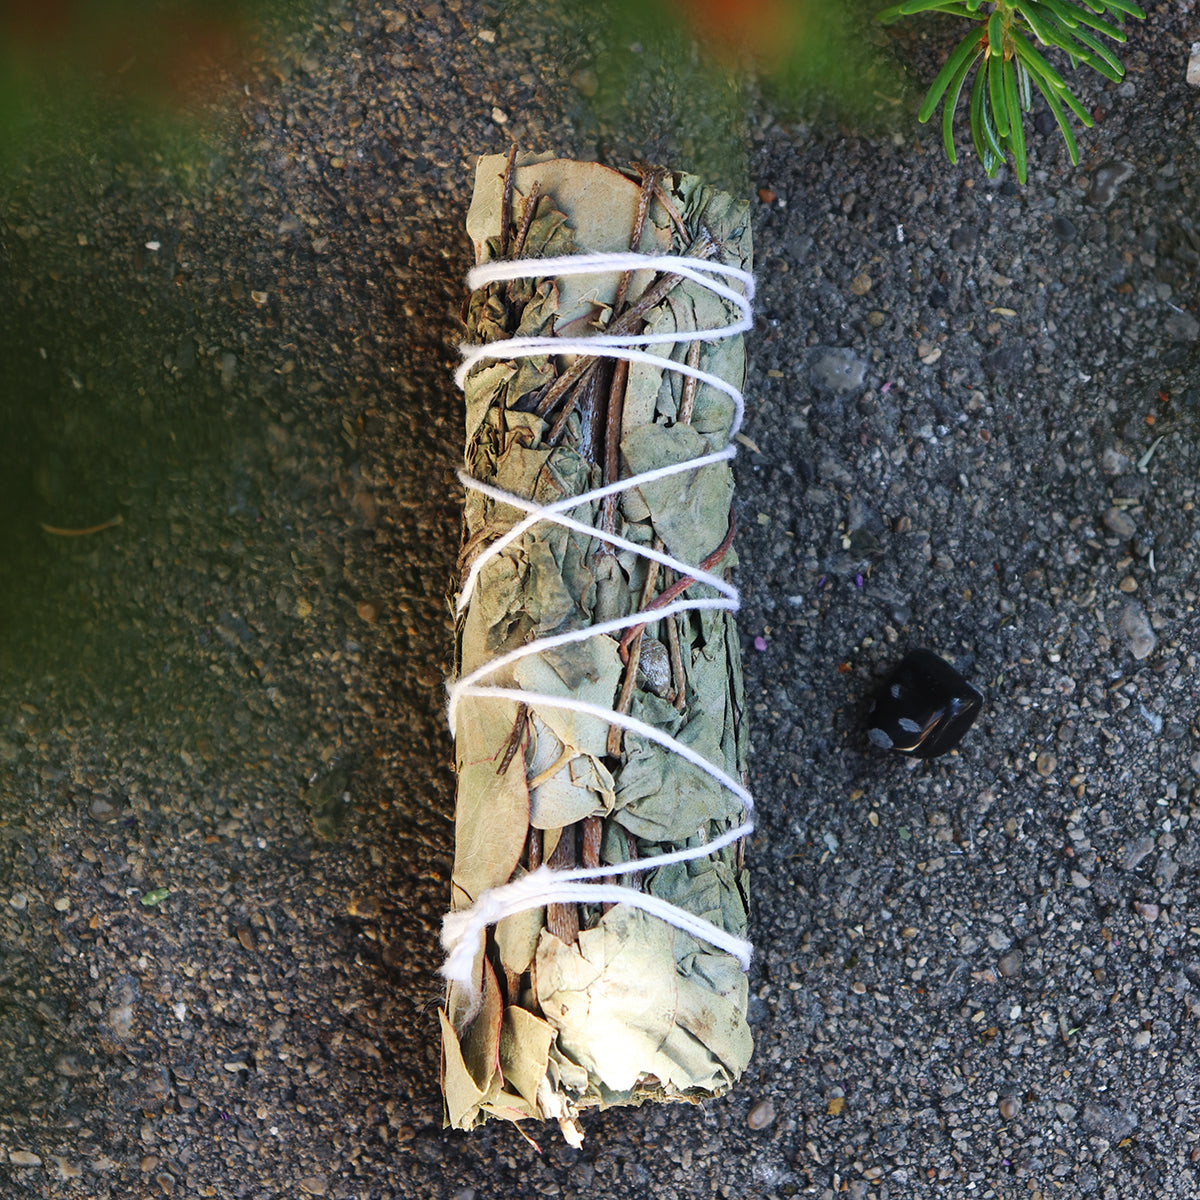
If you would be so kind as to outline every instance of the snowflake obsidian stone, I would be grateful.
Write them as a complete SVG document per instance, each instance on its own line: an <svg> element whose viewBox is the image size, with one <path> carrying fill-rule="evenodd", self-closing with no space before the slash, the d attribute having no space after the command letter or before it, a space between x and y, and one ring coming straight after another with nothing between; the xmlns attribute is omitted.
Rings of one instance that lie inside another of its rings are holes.
<svg viewBox="0 0 1200 1200"><path fill-rule="evenodd" d="M917 649L908 653L885 680L868 716L867 738L876 746L913 757L928 758L939 756L956 746L980 712L984 696L938 655L928 649Z"/></svg>

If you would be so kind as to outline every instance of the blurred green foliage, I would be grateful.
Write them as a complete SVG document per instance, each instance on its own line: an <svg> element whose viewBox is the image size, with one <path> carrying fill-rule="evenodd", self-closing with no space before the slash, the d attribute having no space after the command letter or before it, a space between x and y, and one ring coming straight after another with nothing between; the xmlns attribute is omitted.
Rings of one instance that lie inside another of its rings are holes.
<svg viewBox="0 0 1200 1200"><path fill-rule="evenodd" d="M787 117L818 110L825 117L867 127L879 123L900 94L899 68L879 50L887 43L872 20L878 5L870 0L609 0L604 5L584 0L525 0L507 5L507 17L542 27L578 98L572 115L584 134L595 138L599 157L621 164L633 156L686 168L732 190L744 192L748 186L746 114L755 91L768 95L775 111Z"/></svg>
<svg viewBox="0 0 1200 1200"><path fill-rule="evenodd" d="M192 133L229 96L251 49L264 32L300 18L314 4L307 0L0 0L0 171L14 169L33 159L46 164L60 154L77 161L109 150L121 154L134 142L148 146Z"/></svg>

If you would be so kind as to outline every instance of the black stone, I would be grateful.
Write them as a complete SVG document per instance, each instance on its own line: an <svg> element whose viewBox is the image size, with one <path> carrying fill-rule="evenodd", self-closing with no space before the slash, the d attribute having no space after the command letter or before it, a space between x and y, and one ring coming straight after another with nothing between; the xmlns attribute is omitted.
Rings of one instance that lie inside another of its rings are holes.
<svg viewBox="0 0 1200 1200"><path fill-rule="evenodd" d="M885 680L868 716L867 738L876 746L913 757L928 758L939 756L956 746L979 714L984 696L936 653L926 649L916 649L907 654Z"/></svg>
<svg viewBox="0 0 1200 1200"><path fill-rule="evenodd" d="M1060 215L1053 219L1052 226L1054 234L1064 242L1073 242L1077 236L1077 231L1073 222L1067 217Z"/></svg>

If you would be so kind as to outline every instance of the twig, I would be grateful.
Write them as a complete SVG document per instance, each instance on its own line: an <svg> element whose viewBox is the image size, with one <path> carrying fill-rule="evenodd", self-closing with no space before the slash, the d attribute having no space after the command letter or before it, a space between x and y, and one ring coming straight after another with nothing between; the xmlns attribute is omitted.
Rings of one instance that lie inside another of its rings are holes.
<svg viewBox="0 0 1200 1200"><path fill-rule="evenodd" d="M68 537L78 537L91 535L123 524L123 517L119 514L112 518L92 526L81 528L67 528L50 525L39 521L40 526L44 532L57 536Z"/></svg>
<svg viewBox="0 0 1200 1200"><path fill-rule="evenodd" d="M527 725L528 707L524 702L519 702L513 728L504 746L504 752L496 772L497 776L505 774L524 738Z"/></svg>
<svg viewBox="0 0 1200 1200"><path fill-rule="evenodd" d="M616 360L606 408L603 474L603 484L608 485L616 481L620 474L619 451L622 434L624 406L630 364L625 360ZM642 239L646 218L654 188L662 173L662 168L653 168L644 173L630 243L630 251L637 251ZM600 527L607 532L615 532L616 493L604 498L601 503ZM613 313L619 316L625 305L626 296L633 277L633 271L625 271L621 275L613 305Z"/></svg>
<svg viewBox="0 0 1200 1200"><path fill-rule="evenodd" d="M615 710L619 714L627 713L630 705L640 658L643 625L630 644L622 683ZM647 573L639 605L640 610L647 608L654 594L660 564L653 560L647 560ZM623 730L614 724L609 727L606 746L607 754L615 758L621 754ZM653 548L660 553L663 548L662 538L656 536L653 541Z"/></svg>
<svg viewBox="0 0 1200 1200"><path fill-rule="evenodd" d="M700 568L705 571L710 571L718 565L728 551L732 543L736 528L736 518L731 511L727 533L718 547L701 562ZM656 596L652 602L644 607L651 610L666 606L697 581L692 577L684 577ZM618 649L623 662L628 661L629 653L628 649L634 638L640 635L648 621L626 629Z"/></svg>
<svg viewBox="0 0 1200 1200"><path fill-rule="evenodd" d="M676 710L682 713L686 707L686 675L684 669L678 626L675 617L666 622L666 637L674 691L671 702ZM695 399L698 388L698 380L692 374L684 377L676 423L691 424ZM686 362L693 369L698 368L700 357L700 343L694 340L688 347ZM669 569L664 577L667 587L672 586L673 574Z"/></svg>
<svg viewBox="0 0 1200 1200"><path fill-rule="evenodd" d="M504 176L501 207L500 252L500 259L508 258L509 228L510 224L514 169L517 152L517 144L514 140L510 148Z"/></svg>
<svg viewBox="0 0 1200 1200"><path fill-rule="evenodd" d="M636 332L642 319L649 310L661 302L682 279L680 275L666 274L657 279L638 300L613 321L606 334L616 336ZM580 356L548 389L539 402L535 410L538 416L545 416L588 374L597 366L600 356ZM577 395L573 393L546 439L546 444L552 446L556 444L577 401ZM687 252L687 256L702 259L710 258L718 248L708 233L700 235Z"/></svg>
<svg viewBox="0 0 1200 1200"><path fill-rule="evenodd" d="M691 424L696 394L698 389L698 379L693 375L685 375L680 400L677 417L677 423ZM700 354L700 341L694 341L689 344L686 359L687 365L693 369L698 369Z"/></svg>
<svg viewBox="0 0 1200 1200"><path fill-rule="evenodd" d="M512 257L516 259L522 257L530 228L541 197L541 190L540 181L535 181L532 186L529 195L525 200L523 205L521 222L513 249Z"/></svg>
<svg viewBox="0 0 1200 1200"><path fill-rule="evenodd" d="M546 926L552 934L568 945L576 944L580 928L578 909L576 903L566 904L549 904L546 908ZM546 860L546 865L553 870L567 870L575 868L577 859L576 840L576 824L570 824L561 829L559 839L552 853Z"/></svg>
<svg viewBox="0 0 1200 1200"><path fill-rule="evenodd" d="M686 705L686 676L684 671L678 627L674 616L666 621L667 642L674 690L672 703L676 710L682 713ZM665 577L669 580L672 573L668 570Z"/></svg>

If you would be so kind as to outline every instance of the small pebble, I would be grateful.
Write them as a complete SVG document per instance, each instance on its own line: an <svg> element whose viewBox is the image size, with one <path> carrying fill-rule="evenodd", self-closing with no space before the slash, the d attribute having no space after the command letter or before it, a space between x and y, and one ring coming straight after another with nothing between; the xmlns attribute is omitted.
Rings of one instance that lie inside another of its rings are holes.
<svg viewBox="0 0 1200 1200"><path fill-rule="evenodd" d="M1117 536L1125 538L1132 538L1136 533L1136 525L1132 518L1120 508L1110 507L1104 515L1104 524Z"/></svg>
<svg viewBox="0 0 1200 1200"><path fill-rule="evenodd" d="M89 808L90 814L95 820L102 822L110 822L116 820L120 815L120 808L105 797L97 795L92 798Z"/></svg>
<svg viewBox="0 0 1200 1200"><path fill-rule="evenodd" d="M856 391L862 387L868 363L846 348L827 348L815 354L810 369L811 381L819 389L836 394L844 394Z"/></svg>
<svg viewBox="0 0 1200 1200"><path fill-rule="evenodd" d="M1127 847L1122 863L1124 870L1130 871L1136 868L1155 848L1156 844L1154 838L1148 836L1144 836Z"/></svg>
<svg viewBox="0 0 1200 1200"><path fill-rule="evenodd" d="M56 1172L61 1179L68 1180L77 1179L82 1176L82 1168L77 1164L60 1155L54 1155L53 1158L56 1165Z"/></svg>
<svg viewBox="0 0 1200 1200"><path fill-rule="evenodd" d="M767 1128L774 1122L776 1114L773 1102L769 1099L764 1099L755 1104L747 1116L747 1124L753 1130L759 1130Z"/></svg>
<svg viewBox="0 0 1200 1200"><path fill-rule="evenodd" d="M999 1103L999 1109L1001 1117L1007 1121L1014 1119L1021 1110L1021 1103L1019 1098L1015 1096L1004 1096Z"/></svg>
<svg viewBox="0 0 1200 1200"><path fill-rule="evenodd" d="M1001 976L1008 978L1015 977L1020 973L1023 957L1020 951L1015 950L1006 954L998 960L997 968Z"/></svg>
<svg viewBox="0 0 1200 1200"><path fill-rule="evenodd" d="M1101 459L1101 469L1106 476L1116 476L1125 473L1129 468L1131 464L1130 458L1110 447L1104 450Z"/></svg>
<svg viewBox="0 0 1200 1200"><path fill-rule="evenodd" d="M371 623L375 621L379 615L379 606L371 601L359 601L356 605L356 611L359 618L366 622Z"/></svg>
<svg viewBox="0 0 1200 1200"><path fill-rule="evenodd" d="M1173 341L1190 342L1200 339L1200 321L1190 311L1172 312L1163 323L1163 329Z"/></svg>
<svg viewBox="0 0 1200 1200"><path fill-rule="evenodd" d="M1144 608L1138 601L1129 601L1124 607L1120 620L1120 628L1128 642L1130 650L1134 658L1140 660L1149 656L1157 644L1157 639L1152 629Z"/></svg>
<svg viewBox="0 0 1200 1200"><path fill-rule="evenodd" d="M28 904L28 899L26 895L20 891L12 895L9 900L10 906L16 910L21 911L25 910Z"/></svg>
<svg viewBox="0 0 1200 1200"><path fill-rule="evenodd" d="M382 908L380 900L374 895L351 898L347 908L349 915L366 920L376 920L381 916Z"/></svg>
<svg viewBox="0 0 1200 1200"><path fill-rule="evenodd" d="M1148 923L1152 923L1157 920L1160 911L1157 904L1150 902L1139 902L1134 903L1134 909L1137 914Z"/></svg>
<svg viewBox="0 0 1200 1200"><path fill-rule="evenodd" d="M849 288L855 295L862 296L866 294L870 289L872 285L872 280L870 276L864 273L855 276L850 283Z"/></svg>
<svg viewBox="0 0 1200 1200"><path fill-rule="evenodd" d="M1119 186L1131 176L1134 168L1129 162L1113 160L1102 165L1095 172L1087 198L1092 203L1102 207L1108 207L1116 196Z"/></svg>
<svg viewBox="0 0 1200 1200"><path fill-rule="evenodd" d="M759 652L765 651L767 647L767 643L765 638L761 636L755 636L753 644L755 650Z"/></svg>
<svg viewBox="0 0 1200 1200"><path fill-rule="evenodd" d="M1060 215L1053 218L1052 227L1055 236L1065 243L1074 242L1077 237L1077 231L1075 225L1069 218Z"/></svg>
<svg viewBox="0 0 1200 1200"><path fill-rule="evenodd" d="M324 1175L312 1175L299 1180L299 1189L307 1195L322 1197L328 1194L328 1177Z"/></svg>
<svg viewBox="0 0 1200 1200"><path fill-rule="evenodd" d="M1038 774L1044 777L1050 776L1054 771L1057 765L1057 760L1055 754L1048 752L1043 752L1037 756L1035 765Z"/></svg>
<svg viewBox="0 0 1200 1200"><path fill-rule="evenodd" d="M17 1150L9 1152L8 1158L10 1163L17 1166L27 1167L38 1166L43 1162L37 1154L27 1151Z"/></svg>

